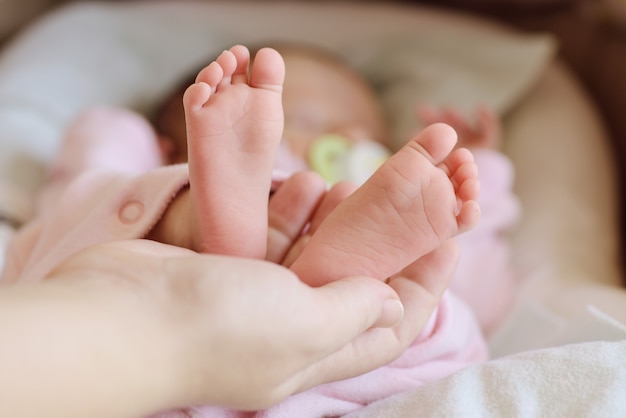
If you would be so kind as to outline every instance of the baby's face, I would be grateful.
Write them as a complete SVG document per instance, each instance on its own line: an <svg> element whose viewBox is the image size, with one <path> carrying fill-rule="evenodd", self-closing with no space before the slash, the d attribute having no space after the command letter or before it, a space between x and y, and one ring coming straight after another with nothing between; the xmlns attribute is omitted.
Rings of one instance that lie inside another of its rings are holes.
<svg viewBox="0 0 626 418"><path fill-rule="evenodd" d="M318 138L326 134L338 134L353 142L366 139L383 143L387 140L386 126L382 109L369 85L355 72L342 64L324 56L318 56L313 52L283 51L286 68L286 76L283 93L283 101L285 120L283 139L293 154L307 162L310 145Z"/></svg>
<svg viewBox="0 0 626 418"><path fill-rule="evenodd" d="M289 50L281 51L286 65L286 76L283 93L283 105L285 116L283 140L293 155L305 162L309 161L309 150L311 145L317 138L327 134L337 134L352 142L364 139L384 143L387 139L387 129L382 109L369 85L352 69L333 59L310 51ZM158 128L161 134L168 138L164 147L169 163L187 162L187 149L185 121L181 93L168 101L161 115Z"/></svg>

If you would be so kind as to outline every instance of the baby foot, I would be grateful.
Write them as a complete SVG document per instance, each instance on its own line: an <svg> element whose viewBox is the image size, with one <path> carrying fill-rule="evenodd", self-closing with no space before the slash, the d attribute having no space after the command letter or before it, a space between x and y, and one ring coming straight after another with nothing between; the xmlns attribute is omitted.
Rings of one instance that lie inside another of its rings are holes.
<svg viewBox="0 0 626 418"><path fill-rule="evenodd" d="M283 124L282 89L285 73L284 63L281 56L273 49L265 48L259 51L249 72L250 54L246 47L238 45L222 53L218 58L199 73L194 84L187 89L183 98L187 128L191 195L197 218L201 250L213 253L260 258L265 256L268 199L275 156L282 134Z"/></svg>
<svg viewBox="0 0 626 418"><path fill-rule="evenodd" d="M477 171L471 152L462 148L454 150L457 135L448 125L436 124L427 128L381 166L367 182L346 199L313 231L309 241L291 268L302 280L311 285L321 285L346 276L366 275L384 279L400 271L408 265L439 246L450 238L471 228L478 221L480 210L475 200L478 195Z"/></svg>

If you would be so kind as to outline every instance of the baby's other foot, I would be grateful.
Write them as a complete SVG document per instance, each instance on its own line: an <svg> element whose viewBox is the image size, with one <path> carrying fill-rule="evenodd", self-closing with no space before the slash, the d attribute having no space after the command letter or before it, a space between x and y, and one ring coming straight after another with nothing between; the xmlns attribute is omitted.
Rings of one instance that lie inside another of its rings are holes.
<svg viewBox="0 0 626 418"><path fill-rule="evenodd" d="M265 257L267 229L267 207L275 156L282 134L283 125L282 90L285 73L284 63L279 53L266 47L258 52L250 69L250 54L246 47L238 45L226 51L199 73L195 83L188 88L183 98L187 129L191 194L199 229L201 250L206 252L260 258Z"/></svg>
<svg viewBox="0 0 626 418"><path fill-rule="evenodd" d="M428 127L379 168L369 180L344 201L313 232L309 242L291 268L303 280L312 285L321 285L350 275L368 275L383 280L400 271L408 265L439 246L450 238L473 227L479 218L480 212L476 199L479 191L476 167L471 153L463 148L455 149L456 135L453 129L444 124L436 124Z"/></svg>

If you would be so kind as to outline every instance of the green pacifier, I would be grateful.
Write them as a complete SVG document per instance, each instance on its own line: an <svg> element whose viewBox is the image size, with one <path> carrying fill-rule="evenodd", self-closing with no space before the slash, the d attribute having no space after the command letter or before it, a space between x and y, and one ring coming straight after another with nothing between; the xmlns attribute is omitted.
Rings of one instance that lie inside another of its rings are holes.
<svg viewBox="0 0 626 418"><path fill-rule="evenodd" d="M350 150L351 144L345 137L335 134L326 134L319 137L311 144L308 155L310 168L314 171L321 175L327 184L333 184L344 179L345 158Z"/></svg>
<svg viewBox="0 0 626 418"><path fill-rule="evenodd" d="M363 184L390 155L388 150L377 142L366 140L361 140L354 143L339 134L325 134L316 139L312 144L309 150L309 165L311 169L321 175L329 186L340 181L347 180L359 185Z"/></svg>

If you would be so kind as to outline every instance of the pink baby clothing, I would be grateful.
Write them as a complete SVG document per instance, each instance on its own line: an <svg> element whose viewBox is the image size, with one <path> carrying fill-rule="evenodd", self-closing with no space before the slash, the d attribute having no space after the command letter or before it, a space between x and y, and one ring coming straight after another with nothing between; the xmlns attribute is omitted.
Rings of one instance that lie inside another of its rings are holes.
<svg viewBox="0 0 626 418"><path fill-rule="evenodd" d="M514 170L511 161L500 152L488 149L476 149L472 151L478 170L480 185L480 195L478 199L481 210L481 219L473 229L456 237L461 250L461 254L458 266L450 287L462 300L468 304L476 316L485 334L490 335L504 319L511 309L518 284L511 262L510 246L508 242L508 235L517 224L521 214L521 207L519 201L513 192Z"/></svg>
<svg viewBox="0 0 626 418"><path fill-rule="evenodd" d="M179 191L188 184L188 171L185 164L158 168L143 176L135 176L123 173L112 173L100 170L90 170L78 176L58 197L57 203L49 207L46 212L38 216L18 232L9 246L4 270L0 283L30 282L42 280L55 266L78 251L92 245L116 240L142 238L147 234L161 217L168 204Z"/></svg>
<svg viewBox="0 0 626 418"><path fill-rule="evenodd" d="M0 283L41 280L55 266L78 250L94 244L115 240L142 237L152 228L177 192L188 183L187 167L164 167L156 136L150 124L142 117L132 112L121 109L98 108L81 114L69 126L56 159L51 165L48 181L40 195L35 218L18 232L8 250L4 270ZM150 180L146 181L139 175L150 172Z"/></svg>
<svg viewBox="0 0 626 418"><path fill-rule="evenodd" d="M107 241L144 237L158 221L170 202L189 181L187 164L161 167L157 142L150 130L145 129L145 121L134 120L123 112L106 115L108 110L99 110L105 114L84 119L69 130L65 145L54 167L51 188L43 194L42 207L46 208L28 225L20 231L12 243L1 283L41 280L59 263L82 248ZM492 285L497 282L500 269L509 273L505 261L481 276L480 266L486 264L484 253L478 261L462 260L469 272L465 275L462 267L454 280L461 298L447 292L426 327L403 355L392 363L364 375L320 386L293 396L268 410L256 412L242 412L207 406L192 407L182 410L158 413L155 417L322 417L343 415L376 401L449 375L468 365L487 360L487 350L480 327L472 312L486 283ZM510 212L491 222L483 216L483 228L478 227L482 251L504 244L500 239L488 240L489 233L500 236L515 220L518 210L511 192L512 171L507 159L494 151L484 154L485 161L490 161L489 178L498 178L494 193L482 191L496 215L502 210ZM472 247L470 231L461 242L463 252ZM489 300L509 297L485 291ZM510 292L513 286L501 285L502 292ZM474 301L469 308L463 300L467 296ZM122 148L125 158L116 158ZM507 252L501 251L502 260L506 260ZM125 122L116 125L115 118ZM115 135L104 135L109 129Z"/></svg>

